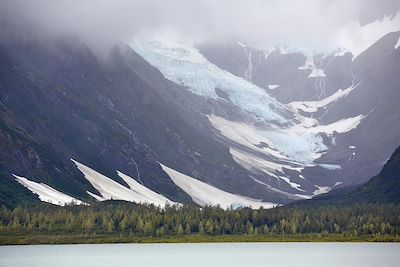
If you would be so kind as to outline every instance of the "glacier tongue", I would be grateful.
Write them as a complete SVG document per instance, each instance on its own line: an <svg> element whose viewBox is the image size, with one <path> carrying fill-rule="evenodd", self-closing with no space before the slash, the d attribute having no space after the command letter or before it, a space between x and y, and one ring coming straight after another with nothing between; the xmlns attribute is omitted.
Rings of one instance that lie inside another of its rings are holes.
<svg viewBox="0 0 400 267"><path fill-rule="evenodd" d="M129 43L131 48L139 54L152 65L159 69L167 79L186 87L195 94L209 98L219 99L215 89L223 90L228 96L231 102L244 111L252 114L259 119L264 120L268 122L287 123L289 119L293 118L292 111L282 104L267 94L265 90L240 77L234 75L219 68L210 62L196 49L178 42L159 40L134 40Z"/></svg>

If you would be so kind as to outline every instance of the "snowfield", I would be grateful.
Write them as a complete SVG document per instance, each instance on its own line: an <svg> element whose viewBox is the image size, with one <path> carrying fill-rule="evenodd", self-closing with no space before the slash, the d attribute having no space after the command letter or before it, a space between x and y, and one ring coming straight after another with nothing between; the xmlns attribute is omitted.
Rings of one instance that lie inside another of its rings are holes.
<svg viewBox="0 0 400 267"><path fill-rule="evenodd" d="M159 194L149 189L141 184L131 177L119 171L117 171L118 175L129 185L130 189L136 192L138 192L147 198L148 202L153 203L158 203L158 205L162 205L163 206L166 202L170 205L176 204L174 202Z"/></svg>
<svg viewBox="0 0 400 267"><path fill-rule="evenodd" d="M388 33L392 32L396 32L400 30L400 11L397 11L397 13L392 15L385 15L382 19L369 23L365 25L360 25L359 21L353 21L345 25L340 29L338 42L340 46L351 52L353 55L353 60L361 54L372 45L381 38ZM397 49L398 45L395 45L395 49ZM357 36L357 38L353 37Z"/></svg>
<svg viewBox="0 0 400 267"><path fill-rule="evenodd" d="M224 191L187 175L183 174L160 163L162 169L166 172L176 185L184 191L191 197L193 201L201 206L215 206L219 205L220 207L225 209L230 208L251 207L257 209L261 207L266 208L272 208L277 206L277 204L268 202L262 202L262 201L234 194Z"/></svg>
<svg viewBox="0 0 400 267"><path fill-rule="evenodd" d="M39 183L29 180L26 178L13 174L13 175L19 183L38 196L41 201L61 206L72 204L81 205L86 203L80 200L70 196L55 189L43 183Z"/></svg>
<svg viewBox="0 0 400 267"><path fill-rule="evenodd" d="M268 89L273 90L279 87L281 85L277 85L275 84L273 85L268 85Z"/></svg>
<svg viewBox="0 0 400 267"><path fill-rule="evenodd" d="M359 84L354 85L344 90L340 89L336 92L330 96L327 97L321 100L315 101L298 101L289 103L288 106L292 108L297 111L301 110L305 112L311 113L316 112L320 109L322 108L326 108L329 104L336 102L340 99L346 97L350 92L356 88Z"/></svg>
<svg viewBox="0 0 400 267"><path fill-rule="evenodd" d="M394 47L394 49L396 49L397 50L400 46L400 36L397 42Z"/></svg>
<svg viewBox="0 0 400 267"><path fill-rule="evenodd" d="M130 189L109 178L99 173L87 166L75 160L71 159L75 164L79 170L83 173L85 177L92 185L101 195L101 197L91 192L87 192L90 196L94 197L97 201L112 200L123 200L138 203L142 203L153 204L157 206L164 207L168 203L171 205L176 204L175 203L140 184L132 178L120 172L117 172L120 177L130 186Z"/></svg>

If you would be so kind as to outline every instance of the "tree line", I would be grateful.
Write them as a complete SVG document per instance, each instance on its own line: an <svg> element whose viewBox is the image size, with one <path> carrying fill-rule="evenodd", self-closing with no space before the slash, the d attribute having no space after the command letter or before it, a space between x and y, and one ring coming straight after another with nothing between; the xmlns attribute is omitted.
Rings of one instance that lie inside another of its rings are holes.
<svg viewBox="0 0 400 267"><path fill-rule="evenodd" d="M163 209L149 205L142 205L124 202L97 203L90 206L70 206L60 207L47 204L31 207L18 207L14 209L0 208L0 233L8 233L21 231L25 233L76 234L100 234L155 237L195 235L209 235L213 236L224 235L285 235L290 236L313 233L322 235L369 236L393 236L398 237L400 232L400 205L359 203L346 206L323 206L319 207L297 206L280 207L268 210L264 209L254 210L248 208L237 210L224 210L218 207L209 207L201 208L193 206L168 206Z"/></svg>

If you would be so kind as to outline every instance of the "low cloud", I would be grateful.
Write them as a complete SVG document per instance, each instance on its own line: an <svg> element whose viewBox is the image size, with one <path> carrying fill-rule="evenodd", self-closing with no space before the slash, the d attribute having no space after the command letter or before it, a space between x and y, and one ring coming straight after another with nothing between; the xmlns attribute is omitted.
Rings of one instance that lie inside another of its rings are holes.
<svg viewBox="0 0 400 267"><path fill-rule="evenodd" d="M345 25L364 25L377 20L382 20L385 16L393 16L400 8L400 2L396 0L338 0L334 1L326 0L246 0L123 0L0 0L0 20L2 24L12 28L15 35L27 36L34 36L39 38L58 37L68 35L76 35L92 45L107 46L126 40L136 35L170 31L184 38L196 41L220 41L238 39L258 48L264 49L278 45L300 46L318 50L329 48L338 44L343 33Z"/></svg>

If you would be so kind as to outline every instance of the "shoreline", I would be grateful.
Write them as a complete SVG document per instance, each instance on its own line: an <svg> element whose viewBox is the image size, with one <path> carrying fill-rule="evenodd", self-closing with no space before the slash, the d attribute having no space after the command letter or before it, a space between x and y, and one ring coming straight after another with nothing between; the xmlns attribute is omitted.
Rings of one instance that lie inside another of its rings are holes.
<svg viewBox="0 0 400 267"><path fill-rule="evenodd" d="M184 243L192 244L201 243L291 243L295 242L308 243L310 242L319 243L400 243L400 237L392 236L384 236L380 237L366 236L353 237L339 236L318 236L318 234L312 235L290 236L247 236L235 235L213 236L203 236L195 235L178 237L172 236L160 238L156 237L142 237L138 236L130 237L123 237L112 235L59 235L55 234L51 235L30 235L12 236L0 234L0 246L17 245L34 245L89 244L164 244L173 243L177 244Z"/></svg>

